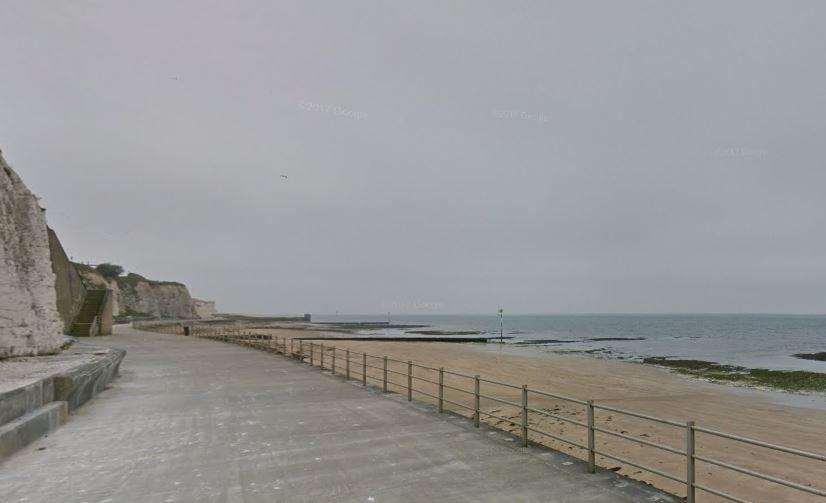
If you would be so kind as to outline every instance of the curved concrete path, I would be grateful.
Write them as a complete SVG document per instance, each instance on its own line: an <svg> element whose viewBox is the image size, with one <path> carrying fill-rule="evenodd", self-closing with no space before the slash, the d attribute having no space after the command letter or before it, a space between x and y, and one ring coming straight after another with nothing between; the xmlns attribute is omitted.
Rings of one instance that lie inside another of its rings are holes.
<svg viewBox="0 0 826 503"><path fill-rule="evenodd" d="M411 404L394 395L382 395L282 357L220 342L140 332L121 326L114 337L94 339L95 344L126 348L129 352L113 385L80 410L66 425L0 464L0 495L3 502L272 502L276 501L343 502L435 501L444 502L515 501L572 502L664 502L677 500L609 472L585 475L583 465L559 454L536 448L522 449L505 434L483 428L481 432L461 417L434 414L428 406Z"/></svg>

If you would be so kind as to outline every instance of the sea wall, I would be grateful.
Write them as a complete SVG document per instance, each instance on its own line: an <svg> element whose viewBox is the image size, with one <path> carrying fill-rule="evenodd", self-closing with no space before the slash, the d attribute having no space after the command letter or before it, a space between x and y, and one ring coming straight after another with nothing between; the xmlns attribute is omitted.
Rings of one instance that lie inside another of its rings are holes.
<svg viewBox="0 0 826 503"><path fill-rule="evenodd" d="M55 275L56 284L55 284L57 308L63 324L64 334L69 332L75 319L82 307L87 293L81 277L67 255L55 232L49 227L48 232L52 269Z"/></svg>
<svg viewBox="0 0 826 503"><path fill-rule="evenodd" d="M4 160L0 151L0 358L37 355L57 352L63 343L63 325L57 307L55 284L55 275L52 269L48 231L44 211L20 178Z"/></svg>

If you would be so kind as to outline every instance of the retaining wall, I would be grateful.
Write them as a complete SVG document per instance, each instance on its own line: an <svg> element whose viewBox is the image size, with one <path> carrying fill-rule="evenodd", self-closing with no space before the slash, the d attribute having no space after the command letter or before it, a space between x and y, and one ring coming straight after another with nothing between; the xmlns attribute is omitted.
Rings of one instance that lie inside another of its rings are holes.
<svg viewBox="0 0 826 503"><path fill-rule="evenodd" d="M72 413L104 389L117 375L126 351L117 349L85 347L81 356L88 357L90 353L100 357L91 362L83 361L74 366L39 379L34 382L0 393L0 460L9 456L38 438L64 424Z"/></svg>

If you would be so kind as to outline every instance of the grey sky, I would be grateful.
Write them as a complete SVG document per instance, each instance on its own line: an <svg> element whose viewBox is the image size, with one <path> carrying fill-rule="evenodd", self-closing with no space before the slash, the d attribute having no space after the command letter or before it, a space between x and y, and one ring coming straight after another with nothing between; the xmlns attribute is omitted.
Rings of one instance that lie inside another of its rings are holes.
<svg viewBox="0 0 826 503"><path fill-rule="evenodd" d="M0 14L0 144L8 160L44 202L50 222L73 257L92 262L111 260L150 277L186 281L195 296L216 299L222 309L249 312L432 312L493 312L500 305L513 312L826 312L826 169L823 143L826 138L826 5L822 2L691 1L563 2L416 2L4 1Z"/></svg>

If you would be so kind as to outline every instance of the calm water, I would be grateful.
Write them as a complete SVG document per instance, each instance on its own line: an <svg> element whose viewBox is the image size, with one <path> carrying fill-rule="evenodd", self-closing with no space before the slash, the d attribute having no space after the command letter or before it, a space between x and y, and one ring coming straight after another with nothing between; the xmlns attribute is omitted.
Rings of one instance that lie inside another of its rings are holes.
<svg viewBox="0 0 826 503"><path fill-rule="evenodd" d="M754 368L793 369L826 372L826 362L807 361L792 357L794 353L826 352L826 315L529 315L505 316L504 335L515 337L505 347L516 352L546 352L584 354L605 358L638 359L649 356L664 356L705 360ZM423 315L391 316L392 323L427 324L429 329L450 331L477 330L489 334L499 334L499 320L495 316ZM387 316L330 315L314 317L314 321L387 321ZM407 330L381 329L363 332L403 336ZM593 340L607 338L628 340Z"/></svg>

